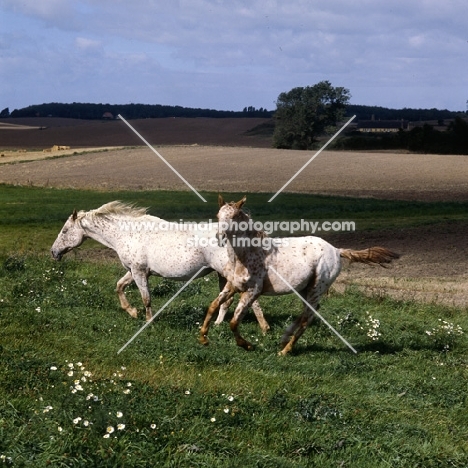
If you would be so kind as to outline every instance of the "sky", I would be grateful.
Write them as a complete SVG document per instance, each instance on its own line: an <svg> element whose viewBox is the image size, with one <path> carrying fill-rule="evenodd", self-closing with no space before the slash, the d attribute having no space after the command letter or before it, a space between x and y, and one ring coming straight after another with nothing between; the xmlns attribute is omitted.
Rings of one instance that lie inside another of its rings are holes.
<svg viewBox="0 0 468 468"><path fill-rule="evenodd" d="M279 93L301 86L311 86L323 80L350 90L352 104L371 105L393 108L432 108L468 111L468 1L461 0L211 0L0 0L0 110L8 106L10 111L31 105L52 102L79 102L121 104L133 103L156 104L238 111L249 106L274 110Z"/></svg>

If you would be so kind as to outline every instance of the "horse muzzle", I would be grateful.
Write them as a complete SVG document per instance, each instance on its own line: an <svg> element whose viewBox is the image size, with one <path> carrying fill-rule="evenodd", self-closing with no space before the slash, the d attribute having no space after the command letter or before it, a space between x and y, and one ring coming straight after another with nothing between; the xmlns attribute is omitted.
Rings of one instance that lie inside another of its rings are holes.
<svg viewBox="0 0 468 468"><path fill-rule="evenodd" d="M51 250L51 254L54 260L59 261L62 259L63 254L61 252L55 251L52 248Z"/></svg>

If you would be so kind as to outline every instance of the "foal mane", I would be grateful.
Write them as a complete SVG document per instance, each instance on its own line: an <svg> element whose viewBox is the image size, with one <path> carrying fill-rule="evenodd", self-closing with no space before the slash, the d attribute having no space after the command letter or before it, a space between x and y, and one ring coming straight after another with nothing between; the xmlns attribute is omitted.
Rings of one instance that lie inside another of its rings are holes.
<svg viewBox="0 0 468 468"><path fill-rule="evenodd" d="M87 212L80 212L78 216L80 218L87 216L94 218L97 217L107 218L116 216L140 217L147 214L147 208L136 207L132 204L126 203L119 201L112 201L94 210Z"/></svg>
<svg viewBox="0 0 468 468"><path fill-rule="evenodd" d="M238 212L241 218L240 222L244 221L248 222L253 219L252 218L250 214L242 209L238 209ZM254 236L256 237L263 238L267 238L268 234L264 231L253 228L251 232L256 235ZM235 202L229 202L228 205L233 206L235 205Z"/></svg>

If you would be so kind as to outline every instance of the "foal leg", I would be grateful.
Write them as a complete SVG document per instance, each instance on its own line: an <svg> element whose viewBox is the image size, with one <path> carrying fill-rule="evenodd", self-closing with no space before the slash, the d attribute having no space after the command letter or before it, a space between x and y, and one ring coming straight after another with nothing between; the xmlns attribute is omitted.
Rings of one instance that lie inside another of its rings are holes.
<svg viewBox="0 0 468 468"><path fill-rule="evenodd" d="M243 293L242 292L239 302L237 306L233 317L230 323L230 327L235 337L237 345L249 351L254 349L253 345L242 337L239 332L238 327L246 313L248 309L256 299L260 293L252 291L247 291Z"/></svg>
<svg viewBox="0 0 468 468"><path fill-rule="evenodd" d="M207 337L211 320L214 314L218 311L220 306L227 301L229 301L235 293L235 290L230 283L227 283L223 290L213 302L209 306L205 317L204 322L200 330L200 343L204 345L208 345L209 343L208 337Z"/></svg>
<svg viewBox="0 0 468 468"><path fill-rule="evenodd" d="M128 313L131 317L136 318L138 313L137 309L131 306L127 299L124 291L127 286L134 280L132 274L129 270L117 283L116 291L118 295L120 302L121 307Z"/></svg>
<svg viewBox="0 0 468 468"><path fill-rule="evenodd" d="M261 329L264 335L266 334L270 328L269 324L264 317L263 312L260 305L256 299L251 306L253 310ZM215 325L220 325L224 320L226 314L234 299L233 297L222 304L219 311L218 316L215 322ZM221 292L227 281L225 278L218 274L218 279Z"/></svg>
<svg viewBox="0 0 468 468"><path fill-rule="evenodd" d="M133 271L132 274L135 281L139 289L146 311L146 321L150 321L152 317L151 304L151 298L149 289L148 278L146 272L137 271Z"/></svg>
<svg viewBox="0 0 468 468"><path fill-rule="evenodd" d="M265 336L270 329L270 327L268 323L264 317L262 309L257 299L251 305L252 308L259 324L262 331Z"/></svg>

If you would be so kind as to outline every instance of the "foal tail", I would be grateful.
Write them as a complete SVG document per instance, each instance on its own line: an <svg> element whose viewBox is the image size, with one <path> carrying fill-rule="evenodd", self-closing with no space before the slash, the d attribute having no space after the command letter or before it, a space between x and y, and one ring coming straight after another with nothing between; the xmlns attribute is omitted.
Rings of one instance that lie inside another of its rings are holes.
<svg viewBox="0 0 468 468"><path fill-rule="evenodd" d="M369 265L374 264L378 264L382 266L387 263L391 263L393 259L398 259L400 255L385 248L381 247L372 247L363 250L339 249L341 257L348 259L351 263L356 262L363 263Z"/></svg>

